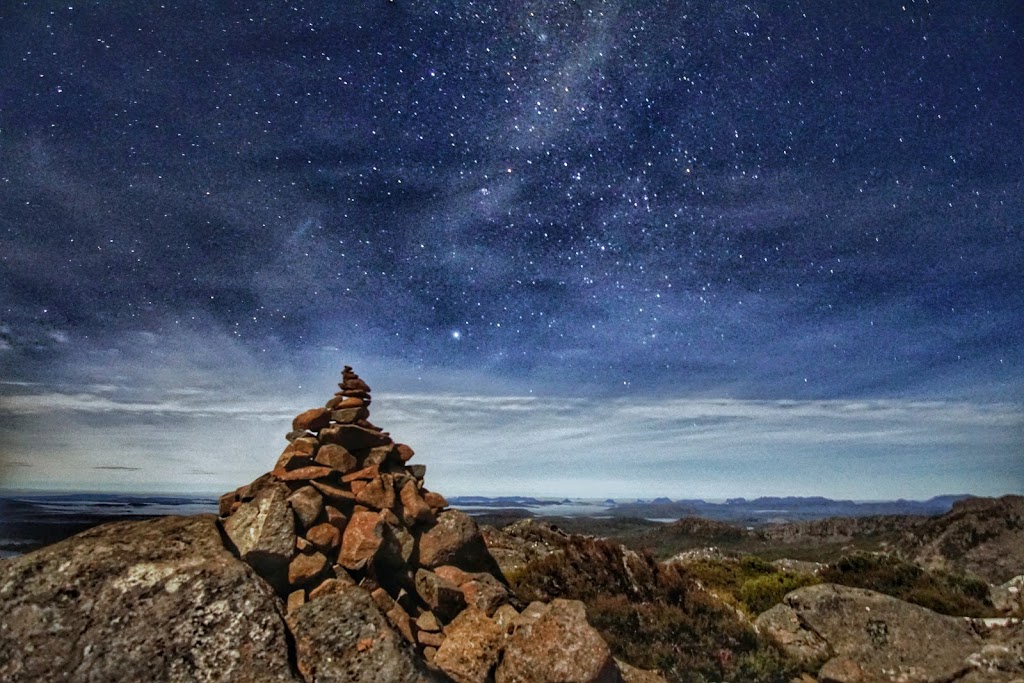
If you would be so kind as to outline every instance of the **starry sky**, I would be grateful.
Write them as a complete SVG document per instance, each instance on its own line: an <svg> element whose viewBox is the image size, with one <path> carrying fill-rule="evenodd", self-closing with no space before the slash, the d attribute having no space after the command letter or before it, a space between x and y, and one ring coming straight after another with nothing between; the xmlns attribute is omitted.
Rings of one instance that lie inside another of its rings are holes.
<svg viewBox="0 0 1024 683"><path fill-rule="evenodd" d="M0 488L217 492L243 484L273 465L293 414L329 399L343 363L352 365L374 388L373 420L416 449L432 487L447 494L707 497L816 494L863 499L1024 492L1024 131L1020 8L1008 1L659 2L615 0L217 2L213 0L8 0L0 12Z"/></svg>

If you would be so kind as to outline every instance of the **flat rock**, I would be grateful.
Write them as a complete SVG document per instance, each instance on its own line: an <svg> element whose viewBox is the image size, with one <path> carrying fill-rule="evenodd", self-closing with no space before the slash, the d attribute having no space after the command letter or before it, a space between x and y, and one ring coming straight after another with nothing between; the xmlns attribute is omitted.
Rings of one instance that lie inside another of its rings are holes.
<svg viewBox="0 0 1024 683"><path fill-rule="evenodd" d="M272 471L272 475L276 478L282 481L298 481L318 479L330 475L333 471L331 468L317 465L310 465L293 469L286 469L278 467Z"/></svg>
<svg viewBox="0 0 1024 683"><path fill-rule="evenodd" d="M307 540L320 550L326 553L336 548L340 545L341 535L338 528L333 524L329 522L324 522L309 528L306 533Z"/></svg>
<svg viewBox="0 0 1024 683"><path fill-rule="evenodd" d="M326 427L320 431L319 436L321 443L332 443L340 445L351 451L373 448L391 443L390 437L373 430L350 424L334 424Z"/></svg>
<svg viewBox="0 0 1024 683"><path fill-rule="evenodd" d="M321 552L314 552L310 554L300 554L295 557L289 565L288 574L289 583L293 586L302 586L312 581L321 575L327 567L327 559Z"/></svg>
<svg viewBox="0 0 1024 683"><path fill-rule="evenodd" d="M309 601L288 615L288 623L294 638L297 668L307 681L359 683L412 683L445 680L441 676L429 671L402 637L394 631L366 591L353 585Z"/></svg>
<svg viewBox="0 0 1024 683"><path fill-rule="evenodd" d="M582 602L562 599L556 599L543 609L534 621L521 624L508 639L504 656L495 673L495 683L617 683L621 678L608 646L598 633L586 620L585 608Z"/></svg>
<svg viewBox="0 0 1024 683"><path fill-rule="evenodd" d="M253 500L242 504L232 516L223 521L224 531L236 548L241 558L279 590L283 587L288 564L294 552L296 539L294 515L286 501L289 491L283 484L275 484L261 490Z"/></svg>
<svg viewBox="0 0 1024 683"><path fill-rule="evenodd" d="M308 430L313 432L317 432L328 426L331 418L330 412L325 408L314 408L303 412L294 418L292 425L293 430Z"/></svg>
<svg viewBox="0 0 1024 683"><path fill-rule="evenodd" d="M433 663L458 683L485 683L490 680L496 667L504 640L504 635L499 627L483 611L473 608L469 608L460 613L444 630L446 637L436 653Z"/></svg>
<svg viewBox="0 0 1024 683"><path fill-rule="evenodd" d="M288 646L280 601L254 571L225 549L213 514L106 524L37 551L0 562L0 680L10 683L113 681L199 682L260 681L294 681L288 661Z"/></svg>

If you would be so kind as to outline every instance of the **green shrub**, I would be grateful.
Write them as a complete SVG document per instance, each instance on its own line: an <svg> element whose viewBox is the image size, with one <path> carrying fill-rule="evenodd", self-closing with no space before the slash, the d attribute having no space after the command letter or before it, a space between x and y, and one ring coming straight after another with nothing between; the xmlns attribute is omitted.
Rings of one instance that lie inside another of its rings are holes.
<svg viewBox="0 0 1024 683"><path fill-rule="evenodd" d="M989 588L984 582L967 577L941 572L931 572L898 558L886 555L859 553L843 558L823 571L821 577L824 581L881 592L940 613L955 616L995 616L989 596Z"/></svg>
<svg viewBox="0 0 1024 683"><path fill-rule="evenodd" d="M660 669L668 680L681 683L702 683L709 681L744 683L781 683L789 680L796 669L792 662L764 641L724 603L698 588L691 570L677 565L660 565L648 554L624 555L620 547L598 540L573 536L565 548L530 563L510 582L522 601L549 600L558 597L582 600L587 606L588 618L607 641L614 655L638 667ZM775 572L771 565L755 559L718 567L714 562L703 565L708 574L731 584L764 571Z"/></svg>
<svg viewBox="0 0 1024 683"><path fill-rule="evenodd" d="M795 574L788 572L775 572L768 575L761 576L747 580L741 586L737 596L749 614L756 615L781 602L786 594L801 587L821 583L819 578L812 576Z"/></svg>

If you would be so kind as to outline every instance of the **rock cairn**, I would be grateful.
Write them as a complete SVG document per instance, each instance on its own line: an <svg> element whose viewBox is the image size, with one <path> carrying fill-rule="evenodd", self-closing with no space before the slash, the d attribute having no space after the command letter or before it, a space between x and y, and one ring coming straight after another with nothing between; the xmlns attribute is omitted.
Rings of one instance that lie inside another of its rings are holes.
<svg viewBox="0 0 1024 683"><path fill-rule="evenodd" d="M497 623L519 614L510 604L504 578L486 547L477 525L468 515L448 508L445 497L424 488L425 465L408 465L415 452L409 446L394 442L388 433L369 422L370 387L346 365L338 391L324 407L307 410L295 417L287 444L272 471L219 499L222 528L240 555L285 598L289 615L319 597L348 590L356 584L367 590L393 627L429 661L434 660L453 624L456 630L478 630L481 617L497 632Z"/></svg>

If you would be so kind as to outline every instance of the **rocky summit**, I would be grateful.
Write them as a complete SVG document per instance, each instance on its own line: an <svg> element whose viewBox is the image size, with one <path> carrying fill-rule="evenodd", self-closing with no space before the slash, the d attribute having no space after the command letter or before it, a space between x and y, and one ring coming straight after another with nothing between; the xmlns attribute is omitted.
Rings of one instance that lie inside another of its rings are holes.
<svg viewBox="0 0 1024 683"><path fill-rule="evenodd" d="M304 411L294 418L285 448L270 472L220 498L219 516L175 517L102 526L30 554L0 563L0 681L370 681L545 682L660 680L658 675L615 662L604 639L588 624L583 604L572 600L518 604L472 517L448 507L445 497L424 487L425 466L408 464L415 452L369 421L371 388L346 365L338 391L324 406Z"/></svg>

